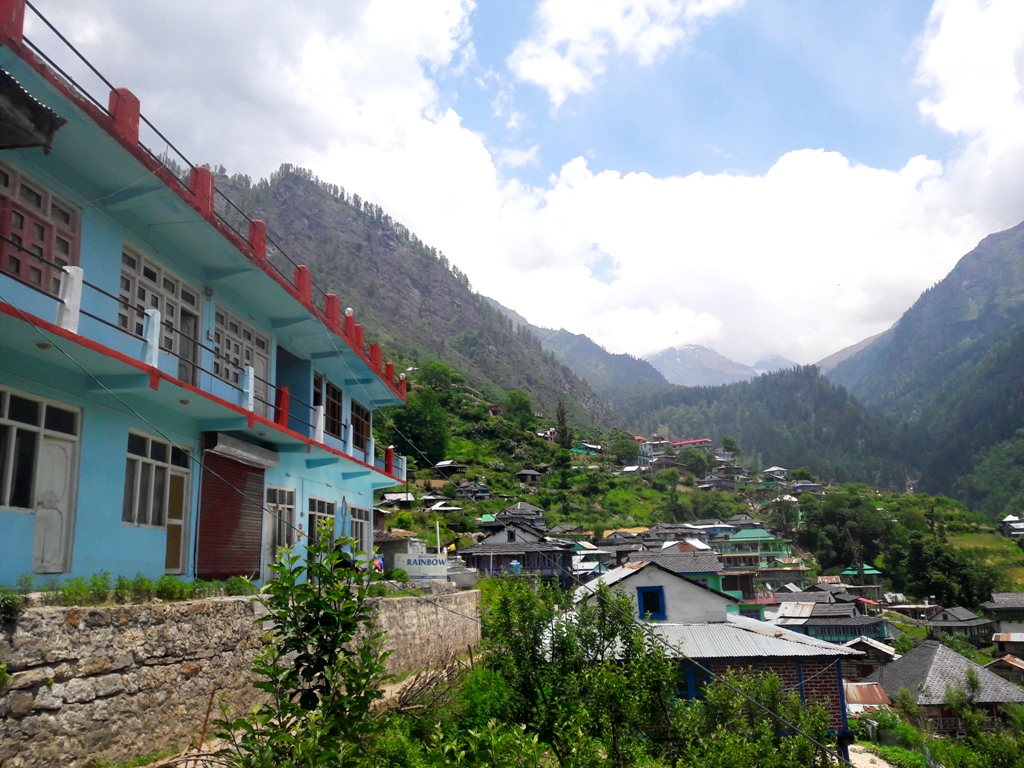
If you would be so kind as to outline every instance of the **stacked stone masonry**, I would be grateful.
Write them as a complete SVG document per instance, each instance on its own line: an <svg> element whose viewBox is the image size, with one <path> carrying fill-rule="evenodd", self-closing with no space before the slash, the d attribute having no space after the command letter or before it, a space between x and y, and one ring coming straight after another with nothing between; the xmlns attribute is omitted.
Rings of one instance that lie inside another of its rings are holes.
<svg viewBox="0 0 1024 768"><path fill-rule="evenodd" d="M250 667L263 635L256 616L263 614L262 606L250 598L227 598L180 603L78 608L28 608L16 623L0 627L0 663L6 664L11 678L0 692L0 767L25 768L32 766L85 766L98 762L118 763L154 751L181 747L198 740L214 688L220 701L237 714L257 702ZM432 664L451 653L461 654L480 642L480 624L471 618L479 615L478 591L431 596L428 600L413 597L379 600L380 628L388 633L388 672L399 674ZM213 717L220 715L215 701Z"/></svg>

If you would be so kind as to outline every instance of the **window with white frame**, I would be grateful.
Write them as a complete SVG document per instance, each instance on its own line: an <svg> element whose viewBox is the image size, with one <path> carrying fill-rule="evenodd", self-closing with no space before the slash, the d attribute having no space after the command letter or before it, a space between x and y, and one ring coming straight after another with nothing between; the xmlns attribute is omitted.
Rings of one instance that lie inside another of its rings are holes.
<svg viewBox="0 0 1024 768"><path fill-rule="evenodd" d="M11 166L0 163L0 234L4 238L0 243L0 271L56 296L59 292L63 267L78 264L80 232L80 215L79 210L52 193L43 185Z"/></svg>
<svg viewBox="0 0 1024 768"><path fill-rule="evenodd" d="M314 545L318 540L318 528L324 521L328 521L332 535L335 528L336 502L310 496L308 510L308 536L310 545Z"/></svg>
<svg viewBox="0 0 1024 768"><path fill-rule="evenodd" d="M365 452L368 448L371 435L371 411L353 399L351 405L351 417L353 440L353 445L357 449ZM368 462L372 457L367 458Z"/></svg>
<svg viewBox="0 0 1024 768"><path fill-rule="evenodd" d="M370 554L372 526L372 510L355 507L350 507L351 523L351 536L357 543L353 546L357 552L363 552Z"/></svg>
<svg viewBox="0 0 1024 768"><path fill-rule="evenodd" d="M271 552L275 553L281 547L289 548L293 546L295 541L295 503L296 493L295 489L272 487L268 486L266 490L266 509L272 520L271 537Z"/></svg>
<svg viewBox="0 0 1024 768"><path fill-rule="evenodd" d="M122 522L128 524L162 528L167 526L170 484L171 475L189 476L189 452L164 440L131 431L128 436L126 468L122 513Z"/></svg>
<svg viewBox="0 0 1024 768"><path fill-rule="evenodd" d="M218 305L216 309L214 339L214 374L222 380L239 387L242 368L252 366L255 374L254 391L262 414L272 405L268 400L270 341L268 337L258 332L253 325L243 321L235 315Z"/></svg>
<svg viewBox="0 0 1024 768"><path fill-rule="evenodd" d="M80 426L79 410L5 389L0 389L0 507L29 510L34 508L36 477L42 440L48 434L77 442Z"/></svg>
<svg viewBox="0 0 1024 768"><path fill-rule="evenodd" d="M143 334L146 309L157 309L161 314L160 348L179 359L179 378L191 384L195 382L201 311L200 293L161 265L126 247L122 252L118 322L119 327L140 338Z"/></svg>

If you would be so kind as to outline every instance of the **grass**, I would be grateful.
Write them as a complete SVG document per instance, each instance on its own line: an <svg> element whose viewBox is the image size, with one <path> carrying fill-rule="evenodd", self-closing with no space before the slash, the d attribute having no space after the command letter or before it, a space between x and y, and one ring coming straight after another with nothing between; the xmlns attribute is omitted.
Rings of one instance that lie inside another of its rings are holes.
<svg viewBox="0 0 1024 768"><path fill-rule="evenodd" d="M1009 589L1024 589L1024 552L1009 540L995 533L969 533L949 535L949 541L952 546L969 554L975 559L982 561L995 568L1003 576L1004 582L1003 586Z"/></svg>

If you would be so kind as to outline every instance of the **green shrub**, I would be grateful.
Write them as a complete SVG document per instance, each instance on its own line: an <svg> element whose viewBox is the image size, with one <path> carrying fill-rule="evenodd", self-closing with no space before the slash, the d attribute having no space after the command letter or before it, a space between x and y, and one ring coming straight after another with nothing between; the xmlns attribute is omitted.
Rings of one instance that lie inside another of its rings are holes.
<svg viewBox="0 0 1024 768"><path fill-rule="evenodd" d="M34 576L30 573L25 573L18 577L15 584L15 590L18 594L25 595L32 593L34 590Z"/></svg>
<svg viewBox="0 0 1024 768"><path fill-rule="evenodd" d="M119 576L113 588L112 598L115 603L124 604L132 602L133 598L133 582L123 576Z"/></svg>
<svg viewBox="0 0 1024 768"><path fill-rule="evenodd" d="M167 601L174 601L186 599L191 596L192 589L190 584L181 580L173 575L165 574L158 578L155 584L155 594L159 599Z"/></svg>
<svg viewBox="0 0 1024 768"><path fill-rule="evenodd" d="M913 749L923 744L924 738L921 733L899 715L891 712L880 711L872 714L872 719L877 720L879 731L887 731L895 736L900 747L907 749ZM897 698L902 698L897 693Z"/></svg>
<svg viewBox="0 0 1024 768"><path fill-rule="evenodd" d="M251 578L240 576L231 576L225 583L225 590L227 595L236 596L240 596L251 595L255 593L256 589L252 582Z"/></svg>
<svg viewBox="0 0 1024 768"><path fill-rule="evenodd" d="M367 595L370 597L386 597L391 591L388 585L383 582L375 582L368 587Z"/></svg>
<svg viewBox="0 0 1024 768"><path fill-rule="evenodd" d="M10 591L5 588L0 588L0 623L16 622L24 607L24 598L20 595Z"/></svg>
<svg viewBox="0 0 1024 768"><path fill-rule="evenodd" d="M460 720L466 729L484 729L490 720L506 721L510 714L511 691L501 674L492 670L482 667L474 670L468 674L462 684L459 695Z"/></svg>
<svg viewBox="0 0 1024 768"><path fill-rule="evenodd" d="M92 592L89 581L81 577L75 577L64 582L57 590L57 599L60 605L65 606L82 606L92 604Z"/></svg>
<svg viewBox="0 0 1024 768"><path fill-rule="evenodd" d="M378 768L417 768L425 765L422 746L415 737L410 734L411 719L394 715L384 719L381 731L370 743L369 757L372 765Z"/></svg>
<svg viewBox="0 0 1024 768"><path fill-rule="evenodd" d="M92 575L89 580L90 599L93 604L101 604L107 602L109 596L112 588L110 572L102 571Z"/></svg>
<svg viewBox="0 0 1024 768"><path fill-rule="evenodd" d="M882 758L895 768L928 768L926 759L923 754L900 747L888 746L868 745L866 749Z"/></svg>
<svg viewBox="0 0 1024 768"><path fill-rule="evenodd" d="M152 600L155 594L155 584L150 580L139 572L131 584L131 591L133 602L147 602Z"/></svg>
<svg viewBox="0 0 1024 768"><path fill-rule="evenodd" d="M383 579L399 583L408 583L410 579L407 572L403 569L389 569L383 573Z"/></svg>

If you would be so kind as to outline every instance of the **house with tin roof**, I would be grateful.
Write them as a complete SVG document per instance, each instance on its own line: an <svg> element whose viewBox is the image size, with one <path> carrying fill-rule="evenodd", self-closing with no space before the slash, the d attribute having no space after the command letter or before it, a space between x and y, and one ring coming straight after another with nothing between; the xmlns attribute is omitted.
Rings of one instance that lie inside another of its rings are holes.
<svg viewBox="0 0 1024 768"><path fill-rule="evenodd" d="M985 665L985 668L993 672L1009 682L1019 685L1024 685L1024 660L1012 654L1006 654Z"/></svg>

